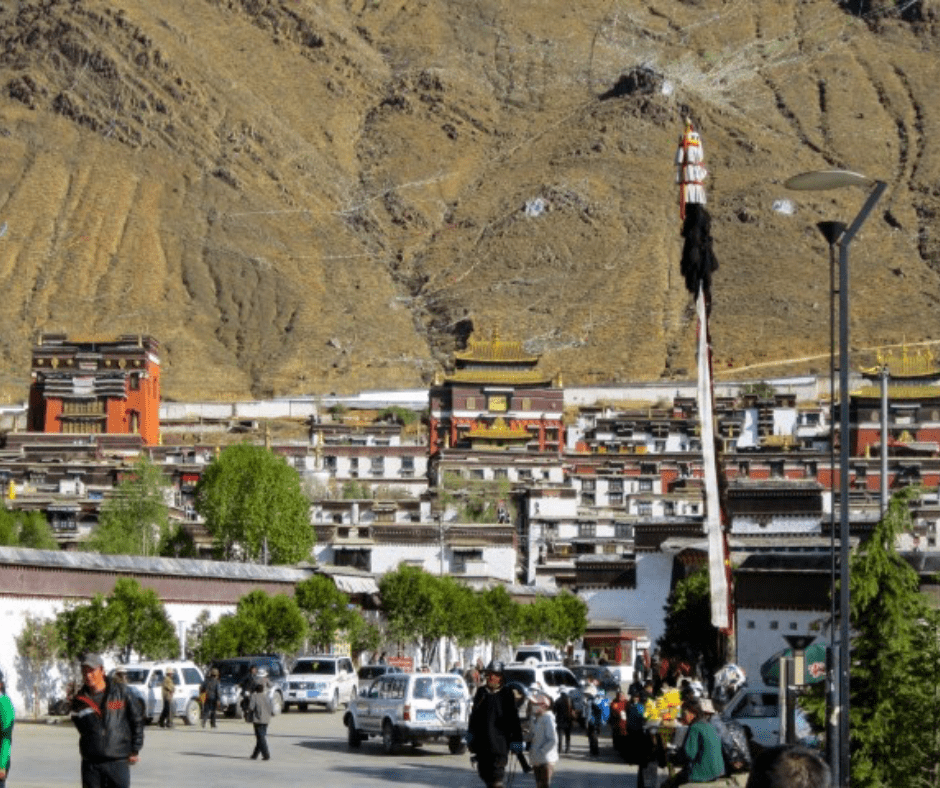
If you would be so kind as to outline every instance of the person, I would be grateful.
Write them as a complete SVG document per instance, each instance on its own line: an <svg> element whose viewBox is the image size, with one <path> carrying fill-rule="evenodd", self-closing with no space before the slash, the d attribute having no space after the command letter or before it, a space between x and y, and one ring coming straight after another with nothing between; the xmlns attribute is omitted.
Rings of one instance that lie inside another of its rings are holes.
<svg viewBox="0 0 940 788"><path fill-rule="evenodd" d="M387 652L383 651L380 655L377 664L382 665L387 665Z"/></svg>
<svg viewBox="0 0 940 788"><path fill-rule="evenodd" d="M168 669L161 685L161 693L163 704L160 716L158 721L160 727L173 728L174 723L173 706L175 687L173 669Z"/></svg>
<svg viewBox="0 0 940 788"><path fill-rule="evenodd" d="M552 712L552 701L547 695L541 694L535 698L533 707L534 719L531 735L531 747L529 753L529 757L534 773L536 788L550 788L551 779L559 756L558 750L559 740L556 729L556 721Z"/></svg>
<svg viewBox="0 0 940 788"><path fill-rule="evenodd" d="M564 745L564 751L567 755L570 751L571 734L575 715L574 704L569 694L565 692L560 692L558 697L554 703L553 710L556 722L556 729L559 753L562 749L562 745Z"/></svg>
<svg viewBox="0 0 940 788"><path fill-rule="evenodd" d="M725 769L720 739L716 730L707 721L700 702L697 698L690 698L682 701L680 722L688 727L682 746L675 755L676 760L682 765L682 769L672 778L666 782L664 788L671 788L689 783L704 783L713 781L724 775Z"/></svg>
<svg viewBox="0 0 940 788"><path fill-rule="evenodd" d="M500 661L491 661L484 671L484 685L478 688L474 696L468 724L468 748L475 757L479 776L488 788L504 788L504 778L510 752L515 752L527 769L523 754L523 735L513 690L504 684L504 664Z"/></svg>
<svg viewBox="0 0 940 788"><path fill-rule="evenodd" d="M273 714L273 709L270 697L266 691L266 669L257 669L256 676L256 681L249 699L248 716L249 721L253 724L256 742L250 759L257 759L259 755L265 760L270 760L270 754L266 738L267 728Z"/></svg>
<svg viewBox="0 0 940 788"><path fill-rule="evenodd" d="M144 739L144 718L142 705L134 700L135 695L128 685L106 678L101 655L89 652L81 660L83 686L71 699L71 718L79 734L82 788L130 788L130 766L138 762Z"/></svg>
<svg viewBox="0 0 940 788"><path fill-rule="evenodd" d="M631 693L627 706L626 731L626 741L622 756L626 764L638 765L637 780L637 788L644 788L646 781L646 772L654 756L654 750L653 741L646 729L644 696L642 689L638 689Z"/></svg>
<svg viewBox="0 0 940 788"><path fill-rule="evenodd" d="M598 697L597 687L590 683L585 688L585 716L590 755L596 756L600 755L599 742L599 736L602 725L606 722L609 716L610 704L606 697Z"/></svg>
<svg viewBox="0 0 940 788"><path fill-rule="evenodd" d="M2 671L0 671L0 788L6 788L6 779L10 769L13 727L15 722L15 712L11 701L6 693L5 680Z"/></svg>
<svg viewBox="0 0 940 788"><path fill-rule="evenodd" d="M646 660L644 656L649 652L637 650L636 657L634 663L634 682L639 682L641 687L647 669Z"/></svg>
<svg viewBox="0 0 940 788"><path fill-rule="evenodd" d="M244 719L250 722L249 711L249 707L254 688L258 682L258 665L251 665L247 675L240 685L241 691L241 701L240 705Z"/></svg>
<svg viewBox="0 0 940 788"><path fill-rule="evenodd" d="M220 689L219 672L218 668L212 668L208 677L200 688L200 692L202 696L201 725L204 729L206 726L206 722L210 721L212 729L217 728L216 717L220 696Z"/></svg>
<svg viewBox="0 0 940 788"><path fill-rule="evenodd" d="M610 713L612 742L614 749L621 757L625 759L628 732L627 728L628 706L628 701L623 691L618 689L610 706Z"/></svg>
<svg viewBox="0 0 940 788"><path fill-rule="evenodd" d="M755 759L745 788L830 788L830 771L828 766L817 753L801 745L783 745L764 749Z"/></svg>
<svg viewBox="0 0 940 788"><path fill-rule="evenodd" d="M480 685L481 678L479 670L475 666L471 665L464 673L464 679L472 696Z"/></svg>

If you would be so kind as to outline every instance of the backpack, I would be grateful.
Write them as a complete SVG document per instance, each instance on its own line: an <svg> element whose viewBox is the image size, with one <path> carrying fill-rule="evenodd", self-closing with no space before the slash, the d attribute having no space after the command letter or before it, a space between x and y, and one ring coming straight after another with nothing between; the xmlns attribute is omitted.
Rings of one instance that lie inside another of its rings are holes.
<svg viewBox="0 0 940 788"><path fill-rule="evenodd" d="M751 767L751 757L746 734L743 726L736 721L713 718L710 722L716 728L721 741L722 753L727 775L749 771Z"/></svg>

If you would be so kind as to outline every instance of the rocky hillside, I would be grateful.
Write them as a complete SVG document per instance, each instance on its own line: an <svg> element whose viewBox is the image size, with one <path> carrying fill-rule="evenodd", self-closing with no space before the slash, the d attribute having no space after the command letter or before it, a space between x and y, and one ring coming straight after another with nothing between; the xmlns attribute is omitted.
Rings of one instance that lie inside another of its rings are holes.
<svg viewBox="0 0 940 788"><path fill-rule="evenodd" d="M167 398L212 399L424 385L472 329L520 338L568 383L688 376L693 366L694 321L679 271L680 241L673 159L686 114L692 117L703 137L716 256L712 329L718 370L758 376L828 368L829 273L827 244L814 226L819 220L851 220L865 200L862 190L789 193L782 181L808 169L848 168L888 181L888 190L852 247L853 345L860 350L889 343L940 341L940 0L841 3L832 0L219 0L0 0L0 279L6 307L0 314L0 397L25 397L31 342L43 329L83 336L146 331L162 341Z"/></svg>

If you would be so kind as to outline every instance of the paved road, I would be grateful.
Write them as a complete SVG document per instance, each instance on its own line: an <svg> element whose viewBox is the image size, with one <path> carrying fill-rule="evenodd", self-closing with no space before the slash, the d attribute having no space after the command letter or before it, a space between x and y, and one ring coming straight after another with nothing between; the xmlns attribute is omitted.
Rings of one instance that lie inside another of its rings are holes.
<svg viewBox="0 0 940 788"><path fill-rule="evenodd" d="M348 750L341 712L333 715L320 711L300 712L292 711L274 718L269 728L270 762L249 760L254 743L252 727L239 720L223 719L216 730L180 725L170 731L148 725L140 763L132 768L132 788L231 788L260 780L262 787L311 785L315 788L372 788L394 784L402 788L482 788L482 783L470 767L469 755L449 755L446 745L429 744L419 748L404 747L394 756L385 756L377 739L366 741L357 752ZM7 783L8 788L76 788L80 785L77 734L67 717L59 724L33 724L18 720L15 730L11 773ZM552 788L636 788L636 767L625 766L613 753L608 739L603 744L600 758L588 758L586 736L576 728L570 755L562 756ZM533 788L533 776L522 774L517 768L511 788Z"/></svg>

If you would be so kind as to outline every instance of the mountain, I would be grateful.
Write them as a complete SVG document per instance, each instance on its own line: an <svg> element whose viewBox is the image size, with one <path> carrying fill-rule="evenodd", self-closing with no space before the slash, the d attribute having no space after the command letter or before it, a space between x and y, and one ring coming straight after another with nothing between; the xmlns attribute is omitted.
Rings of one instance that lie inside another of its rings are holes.
<svg viewBox="0 0 940 788"><path fill-rule="evenodd" d="M687 116L702 135L716 257L711 325L717 372L755 376L829 369L829 249L815 225L822 220L851 221L864 203L865 191L792 192L782 186L787 177L809 170L848 168L888 182L887 191L851 247L853 348L940 340L940 82L936 79L940 33L939 0L839 3L832 0L513 0L123 0L37 0L0 3L0 274L6 307L0 316L0 397L22 399L28 386L30 347L42 330L83 336L149 333L161 341L166 399L221 399L425 385L473 331L520 340L567 383L688 377L694 369L695 320L678 266L682 248L673 157Z"/></svg>

